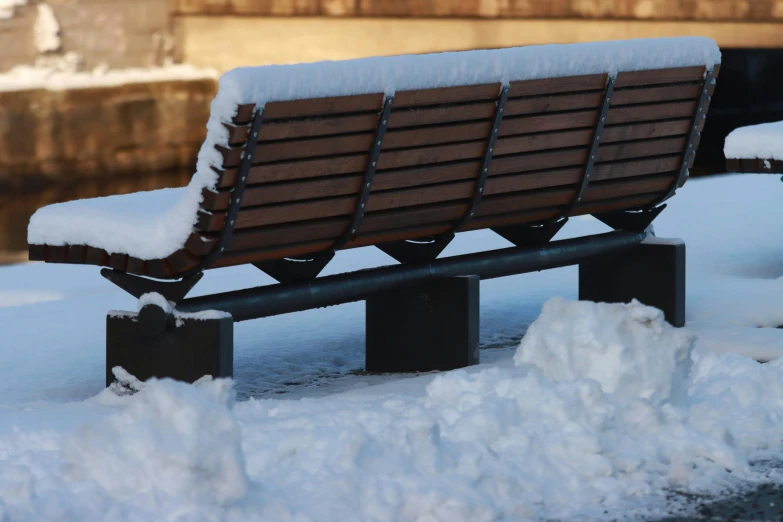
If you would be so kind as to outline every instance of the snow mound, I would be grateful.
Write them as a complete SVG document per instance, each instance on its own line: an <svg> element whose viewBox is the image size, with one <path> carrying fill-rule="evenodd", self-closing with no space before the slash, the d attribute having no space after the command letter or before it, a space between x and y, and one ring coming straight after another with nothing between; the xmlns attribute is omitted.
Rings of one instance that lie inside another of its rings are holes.
<svg viewBox="0 0 783 522"><path fill-rule="evenodd" d="M726 137L724 145L724 154L726 158L749 158L783 160L783 121L742 127L734 130Z"/></svg>
<svg viewBox="0 0 783 522"><path fill-rule="evenodd" d="M140 502L149 508L169 499L215 505L226 505L244 497L248 487L239 427L231 410L233 400L231 380L205 378L192 386L168 379L152 379L142 384L135 382L138 392L134 395L118 398L107 390L97 400L116 406L118 399L124 404L122 410L109 416L100 423L83 426L63 442L63 457L66 475L73 480L92 480L116 500Z"/></svg>
<svg viewBox="0 0 783 522"><path fill-rule="evenodd" d="M203 189L214 190L224 158L216 146L228 147L229 128L240 104L252 104L262 108L267 102L373 93L393 93L398 91L516 81L543 78L691 66L711 66L720 62L720 50L712 38L686 37L566 44L414 55L393 56L289 65L237 68L221 76L218 93L212 103L206 138L199 152L196 171L188 187L180 192L180 198L162 207L142 200L162 201L163 195L148 191L147 196L131 195L115 196L98 205L89 202L71 202L52 205L39 209L31 219L28 234L28 244L67 245L86 245L143 259L163 259L183 247L195 223ZM137 228L135 219L142 220Z"/></svg>
<svg viewBox="0 0 783 522"><path fill-rule="evenodd" d="M587 379L595 380L604 392L613 394L621 400L647 399L656 406L669 401L681 404L686 391L685 380L690 370L691 362L690 355L695 339L692 334L674 328L666 322L662 311L642 304L635 300L627 304L592 303L553 298L544 305L540 316L528 329L514 358L516 364L533 364L547 377L556 381L569 382Z"/></svg>

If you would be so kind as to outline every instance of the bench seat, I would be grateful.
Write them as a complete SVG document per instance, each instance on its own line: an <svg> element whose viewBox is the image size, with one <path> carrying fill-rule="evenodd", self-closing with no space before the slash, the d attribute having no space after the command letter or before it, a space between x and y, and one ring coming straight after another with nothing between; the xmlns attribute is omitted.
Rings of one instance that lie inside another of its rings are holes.
<svg viewBox="0 0 783 522"><path fill-rule="evenodd" d="M783 121L742 127L734 130L726 138L724 152L727 162L727 171L738 173L762 173L783 174Z"/></svg>

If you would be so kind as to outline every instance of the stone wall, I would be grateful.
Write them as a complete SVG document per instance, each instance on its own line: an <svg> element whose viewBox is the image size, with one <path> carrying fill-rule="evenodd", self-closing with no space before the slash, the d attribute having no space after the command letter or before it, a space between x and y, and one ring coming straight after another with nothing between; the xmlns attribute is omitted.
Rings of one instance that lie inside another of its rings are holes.
<svg viewBox="0 0 783 522"><path fill-rule="evenodd" d="M197 154L205 136L210 106L218 85L214 79L133 83L118 86L56 90L37 89L24 91L0 92L0 186L18 187L46 182L69 182L79 179L120 176L194 167Z"/></svg>
<svg viewBox="0 0 783 522"><path fill-rule="evenodd" d="M611 18L669 20L751 21L766 22L783 19L783 0L172 0L174 13L186 15L207 14L243 14L263 16L372 16L411 17L549 18Z"/></svg>
<svg viewBox="0 0 783 522"><path fill-rule="evenodd" d="M28 0L27 5L15 7L11 17L0 19L0 72L6 71L16 64L32 65L42 58L53 60L68 53L81 58L81 68L88 70L104 65L112 68L143 67L161 63L166 55L174 56L170 0L44 0ZM59 51L44 56L36 47L34 28L38 16L38 6L41 2L49 6L59 27L61 46Z"/></svg>

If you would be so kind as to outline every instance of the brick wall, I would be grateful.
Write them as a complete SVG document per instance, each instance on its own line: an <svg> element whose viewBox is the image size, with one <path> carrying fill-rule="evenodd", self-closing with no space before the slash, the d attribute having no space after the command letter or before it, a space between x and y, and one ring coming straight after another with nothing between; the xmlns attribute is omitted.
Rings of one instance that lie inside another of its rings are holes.
<svg viewBox="0 0 783 522"><path fill-rule="evenodd" d="M610 18L668 20L753 21L764 22L783 19L783 0L172 0L174 13L179 14L244 14L264 16L347 16L440 17L522 18Z"/></svg>

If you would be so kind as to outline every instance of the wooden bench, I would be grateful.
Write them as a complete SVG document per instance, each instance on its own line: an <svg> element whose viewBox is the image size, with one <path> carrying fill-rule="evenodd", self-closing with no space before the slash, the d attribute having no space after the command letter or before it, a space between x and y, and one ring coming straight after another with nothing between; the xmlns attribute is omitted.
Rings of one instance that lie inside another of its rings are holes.
<svg viewBox="0 0 783 522"><path fill-rule="evenodd" d="M728 135L725 143L726 167L728 172L735 173L758 173L783 174L783 122L775 122L738 128Z"/></svg>
<svg viewBox="0 0 783 522"><path fill-rule="evenodd" d="M720 64L700 64L666 68L491 82L380 92L236 104L231 121L221 122L228 136L218 148L220 165L211 164L215 185L204 187L191 232L177 249L164 257L150 258L86 243L31 242L30 260L104 266L103 275L137 297L154 292L165 296L181 313L223 309L237 321L357 300L368 300L368 370L442 369L477 363L478 279L572 264L582 266L580 297L595 300L629 300L631 296L662 308L672 324L684 324L684 249L679 246L660 255L641 244L648 226L686 179L693 162ZM173 312L150 301L138 314L110 315L107 338L107 383L115 362L141 378L164 374L192 381L205 373L231 375L230 318L201 321L180 315L179 320L201 330L171 327ZM281 284L191 299L184 298L206 269L253 263ZM403 265L335 276L316 277L337 251L375 245ZM491 228L516 247L494 252L436 259L457 232ZM570 216L592 214L618 232L548 243ZM199 343L209 362L185 363L183 354L164 363L138 360L139 329L146 331L144 343L184 353ZM422 287L440 309L407 313L422 294ZM52 227L45 210L31 221L31 231ZM457 332L443 324L462 316L467 327ZM660 265L674 268L660 271L664 283L647 273ZM451 346L451 353L434 353L433 342Z"/></svg>

